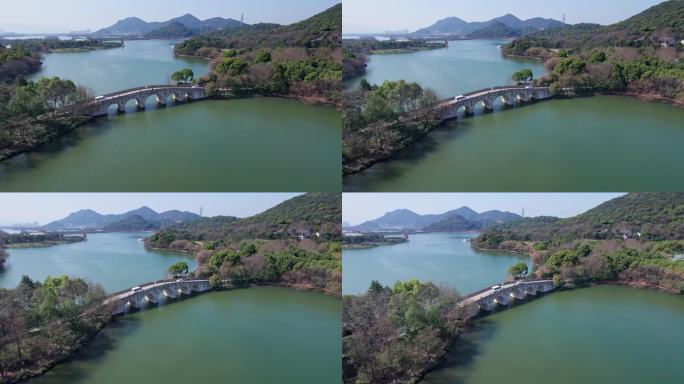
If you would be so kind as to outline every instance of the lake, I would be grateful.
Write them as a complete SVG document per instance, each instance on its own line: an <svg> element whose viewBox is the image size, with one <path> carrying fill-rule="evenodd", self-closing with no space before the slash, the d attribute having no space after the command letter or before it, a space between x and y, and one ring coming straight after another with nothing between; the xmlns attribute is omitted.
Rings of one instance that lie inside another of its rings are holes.
<svg viewBox="0 0 684 384"><path fill-rule="evenodd" d="M59 365L42 377L27 382L31 384L114 384L123 382L133 384L201 383L221 382L253 384L270 383L299 384L341 383L340 299L316 293L298 292L288 288L258 287L247 289L209 293L121 318L96 337L92 344L72 361Z"/></svg>
<svg viewBox="0 0 684 384"><path fill-rule="evenodd" d="M100 334L74 360L58 365L44 376L28 381L33 384L51 383L80 384L134 383L149 384L177 382L211 382L218 379L238 383L335 383L341 381L341 299L320 294L278 287L257 287L201 294L171 303L166 302L117 319ZM45 248L11 249L5 271L0 273L0 288L14 288L24 274L41 281L49 275L67 275L102 284L108 292L122 290L146 282L166 277L166 267L179 261L186 261L194 270L195 260L184 254L146 250L139 239L150 233L108 233L88 235L88 241Z"/></svg>
<svg viewBox="0 0 684 384"><path fill-rule="evenodd" d="M362 172L344 177L344 191L413 191L417 192L464 191L534 191L543 192L564 191L648 190L675 191L684 189L684 178L672 178L684 163L684 125L684 109L660 103L643 102L633 98L614 96L599 96L586 98L547 101L505 110L501 104L495 105L496 112L448 122L419 142L398 154L391 160L379 163ZM387 79L403 78L434 88L444 96L452 96L494 85L509 85L511 73L525 66L533 69L537 77L544 73L540 62L523 62L502 57L498 47L499 41L474 40L450 42L448 49L397 55L371 55L367 79L374 84Z"/></svg>
<svg viewBox="0 0 684 384"><path fill-rule="evenodd" d="M373 279L391 287L395 282L416 279L425 282L430 282L455 288L462 296L505 280L507 276L507 268L519 262L530 263L529 257L505 252L475 250L468 241L475 235L466 233L431 233L409 235L409 241L401 244L354 250L343 250L343 294L359 294L365 292Z"/></svg>
<svg viewBox="0 0 684 384"><path fill-rule="evenodd" d="M684 367L681 363L681 347L684 343L684 333L679 332L684 314L684 300L681 296L619 286L598 286L554 293L477 321L473 329L456 342L460 345L448 360L446 366L428 374L422 384L486 384L520 379L529 384L545 384L551 382L561 384L583 383L588 384L613 383L633 384L650 383L675 383L684 381Z"/></svg>
<svg viewBox="0 0 684 384"><path fill-rule="evenodd" d="M317 191L340 192L340 141L341 113L333 107L306 104L289 99L256 97L247 99L217 100L180 104L169 103L167 108L158 108L150 97L145 112L136 112L135 101L128 102L125 115L112 114L96 120L34 151L0 162L0 191L63 191L67 192L172 191ZM192 68L197 77L208 73L208 63L202 60L174 57L172 47L179 41L163 40L126 41L124 48L72 53L47 53L42 70L31 77L58 76L93 89L98 94L145 85L168 84L171 72L187 67Z"/></svg>
<svg viewBox="0 0 684 384"><path fill-rule="evenodd" d="M171 265L181 261L187 262L191 270L195 268L194 258L186 254L167 251L147 250L139 239L149 236L149 232L137 232L133 233L113 233L89 234L87 241L42 248L28 248L8 249L9 257L6 262L4 272L0 272L0 288L15 288L24 274L35 280L43 281L49 276L67 275L82 278L88 281L101 284L107 292L116 292L143 283L167 277L166 269Z"/></svg>

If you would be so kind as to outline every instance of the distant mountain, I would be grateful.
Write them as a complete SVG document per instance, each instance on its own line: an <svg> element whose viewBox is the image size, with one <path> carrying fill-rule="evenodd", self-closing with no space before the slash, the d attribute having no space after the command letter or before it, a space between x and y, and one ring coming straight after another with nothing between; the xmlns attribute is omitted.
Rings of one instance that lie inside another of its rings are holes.
<svg viewBox="0 0 684 384"><path fill-rule="evenodd" d="M105 225L102 229L103 231L112 232L134 231L149 230L155 230L161 228L162 224L162 220L154 220L146 219L139 215L133 215L124 218L121 220Z"/></svg>
<svg viewBox="0 0 684 384"><path fill-rule="evenodd" d="M432 25L418 30L411 34L416 37L443 36L469 37L474 38L481 36L490 38L511 37L518 36L543 30L563 27L565 24L559 21L552 19L535 18L527 20L522 20L511 14L506 15L483 22L467 22L456 17L450 17L439 20Z"/></svg>
<svg viewBox="0 0 684 384"><path fill-rule="evenodd" d="M199 215L189 212L183 212L175 210L159 213L147 207L143 207L121 214L113 214L103 215L88 209L80 210L69 215L65 218L50 223L40 228L49 231L76 230L105 230L109 231L126 230L135 230L158 229L166 226L199 219Z"/></svg>
<svg viewBox="0 0 684 384"><path fill-rule="evenodd" d="M488 26L466 35L466 38L475 39L486 39L505 38L516 37L521 36L523 32L523 28L512 28L501 22L497 22Z"/></svg>
<svg viewBox="0 0 684 384"><path fill-rule="evenodd" d="M441 214L431 214L421 215L407 209L401 209L386 213L380 218L362 223L349 229L365 232L400 231L448 231L471 230L486 228L493 225L519 219L522 217L511 212L494 211L490 211L479 213L467 207L463 207Z"/></svg>
<svg viewBox="0 0 684 384"><path fill-rule="evenodd" d="M145 32L144 37L149 38L179 38L190 37L196 35L198 30L186 26L179 22L173 22L162 27L146 33Z"/></svg>
<svg viewBox="0 0 684 384"><path fill-rule="evenodd" d="M221 30L241 27L247 25L237 20L218 17L208 19L203 21L190 14L186 14L163 22L146 22L136 17L129 17L119 21L113 25L109 27L101 29L93 33L92 36L97 38L114 37L186 37L213 30Z"/></svg>

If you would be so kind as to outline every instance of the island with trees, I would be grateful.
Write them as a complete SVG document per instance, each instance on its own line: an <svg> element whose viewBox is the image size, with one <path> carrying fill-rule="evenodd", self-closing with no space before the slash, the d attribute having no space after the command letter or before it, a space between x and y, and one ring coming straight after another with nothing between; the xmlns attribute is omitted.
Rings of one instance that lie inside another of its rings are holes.
<svg viewBox="0 0 684 384"><path fill-rule="evenodd" d="M684 105L684 42L683 1L675 0L660 3L635 16L621 22L606 26L591 24L570 25L534 33L518 39L503 47L504 55L531 57L543 60L548 74L537 81L538 85L549 86L555 94L562 89L571 89L578 95L602 93L635 96L645 100L655 100Z"/></svg>
<svg viewBox="0 0 684 384"><path fill-rule="evenodd" d="M186 40L175 47L176 55L200 57L210 60L211 73L197 80L197 84L204 86L210 95L224 96L249 95L261 95L291 97L306 101L339 105L341 101L340 84L342 76L341 20L343 5L339 4L323 12L303 21L285 26L265 23L211 32Z"/></svg>
<svg viewBox="0 0 684 384"><path fill-rule="evenodd" d="M343 296L342 322L343 354L342 358L344 383L414 383L439 364L458 341L459 330L465 325L465 319L469 317L465 309L458 306L459 294L453 290L437 286L431 283L422 283L416 280L398 282L392 287L385 287L376 281L372 282L367 292L357 296Z"/></svg>
<svg viewBox="0 0 684 384"><path fill-rule="evenodd" d="M37 81L27 81L24 77L39 70L42 64L42 54L48 52L66 52L121 47L121 42L106 42L102 40L69 40L45 39L30 39L0 42L0 161L34 149L50 141L71 131L90 119L79 112L79 108L87 101L95 97L93 90L77 85L69 80L56 77L41 79ZM65 108L70 108L75 112L67 115L58 112Z"/></svg>
<svg viewBox="0 0 684 384"><path fill-rule="evenodd" d="M15 248L49 247L55 245L66 244L84 241L87 239L87 235L80 233L43 232L27 233L7 234L0 231L0 245L1 245L8 249Z"/></svg>
<svg viewBox="0 0 684 384"><path fill-rule="evenodd" d="M15 289L0 289L0 383L16 383L43 373L58 363L67 359L75 352L87 344L109 321L111 317L109 309L102 305L105 294L101 286L88 283L80 279L71 279L65 276L57 277L49 277L43 282L33 281L25 275Z"/></svg>
<svg viewBox="0 0 684 384"><path fill-rule="evenodd" d="M486 230L472 243L476 247L482 249L512 250L530 254L533 266L530 275L539 278L552 278L557 285L569 287L599 283L609 283L651 288L676 293L684 292L684 212L684 193L631 193L602 204L586 212L571 218L538 217L509 222Z"/></svg>
<svg viewBox="0 0 684 384"><path fill-rule="evenodd" d="M371 85L363 79L361 83L356 89L344 93L342 144L343 164L343 174L350 174L361 171L375 163L389 158L401 150L421 139L439 125L440 120L427 108L438 102L438 97L434 91L428 88L422 88L418 83L408 83L402 80L396 81L386 81L380 85ZM408 119L419 111L424 112L419 119Z"/></svg>
<svg viewBox="0 0 684 384"><path fill-rule="evenodd" d="M402 235L398 234L392 235L388 234L370 233L355 233L351 234L344 234L342 241L343 249L362 249L371 248L379 246L400 244L408 242L408 235L404 234Z"/></svg>
<svg viewBox="0 0 684 384"><path fill-rule="evenodd" d="M314 290L337 296L341 295L341 198L340 194L310 193L293 198L257 215L242 219L224 216L204 218L163 229L146 239L146 247L181 251L193 254L197 262L197 269L188 273L188 277L209 279L212 285L220 288L224 281L229 281L232 286L267 285L289 286L294 288ZM175 267L173 273L183 268Z"/></svg>

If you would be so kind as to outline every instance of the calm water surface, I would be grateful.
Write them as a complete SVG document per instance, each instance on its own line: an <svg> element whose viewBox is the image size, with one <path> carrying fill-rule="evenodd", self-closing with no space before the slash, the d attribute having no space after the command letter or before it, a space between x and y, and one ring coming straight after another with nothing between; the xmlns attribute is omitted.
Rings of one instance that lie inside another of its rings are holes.
<svg viewBox="0 0 684 384"><path fill-rule="evenodd" d="M340 192L340 138L341 116L339 111L331 107L308 105L292 100L265 98L207 101L156 108L152 97L146 103L147 111L135 113L135 101L129 102L126 107L127 113L98 119L68 135L35 151L0 163L0 191L227 191L319 191ZM32 77L59 76L94 89L99 94L143 85L168 83L170 72L190 66L198 77L208 71L206 62L173 57L172 46L178 41L150 40L146 41L128 41L124 48L76 53L47 54L42 71Z"/></svg>
<svg viewBox="0 0 684 384"><path fill-rule="evenodd" d="M344 191L541 191L582 191L637 190L675 191L684 189L684 178L674 178L684 163L684 109L657 103L648 103L625 97L594 97L579 99L550 101L502 111L503 105L495 105L498 112L450 122L391 160L377 164L363 172L343 178ZM398 55L372 55L365 79L377 84L387 79L406 79L434 88L443 96L452 96L492 86L509 84L512 72L526 67L532 69L537 77L543 75L544 69L540 62L514 60L502 57L499 47L504 41L473 40L454 42L446 49Z"/></svg>
<svg viewBox="0 0 684 384"><path fill-rule="evenodd" d="M175 262L183 261L188 263L191 270L195 268L194 258L175 252L146 250L140 239L151 233L114 233L90 234L87 241L44 248L8 249L10 256L7 260L4 272L0 273L0 288L15 288L23 275L28 275L31 279L43 281L47 276L67 275L82 278L92 282L101 284L107 292L113 292L158 279L166 278L166 269Z"/></svg>
<svg viewBox="0 0 684 384"><path fill-rule="evenodd" d="M254 99L215 100L109 117L81 127L73 134L38 150L0 163L0 191L199 191L340 191L340 113L332 108L306 105L295 101L271 98Z"/></svg>
<svg viewBox="0 0 684 384"><path fill-rule="evenodd" d="M406 54L386 55L370 55L366 75L345 83L346 88L355 86L364 78L372 84L379 84L386 80L404 80L418 83L425 87L430 87L443 97L453 96L497 85L506 85L511 84L511 74L523 68L532 69L536 78L544 74L544 68L540 61L532 60L505 58L501 53L499 46L504 45L508 41L476 40L469 41L450 41L448 48Z"/></svg>
<svg viewBox="0 0 684 384"><path fill-rule="evenodd" d="M530 384L546 384L550 382L561 384L583 383L588 384L615 383L635 384L648 383L676 383L684 381L684 366L681 362L684 333L680 331L684 313L684 298L652 291L613 286L601 286L571 291L558 292L485 318L477 322L474 330L459 340L461 346L450 358L446 367L428 374L422 384L484 384L521 381Z"/></svg>
<svg viewBox="0 0 684 384"><path fill-rule="evenodd" d="M357 294L365 292L374 279L385 285L392 285L396 282L412 279L446 285L456 289L463 295L473 292L505 279L509 267L518 262L525 262L529 264L529 257L501 252L478 251L472 248L469 242L464 241L475 236L471 234L445 233L411 234L409 241L401 244L357 250L345 250L343 254L343 294Z"/></svg>
<svg viewBox="0 0 684 384"><path fill-rule="evenodd" d="M200 59L180 57L174 57L173 46L181 40L128 40L122 48L107 49L73 53L52 53L44 55L43 65L40 71L27 78L31 80L36 80L42 77L51 77L56 76L73 81L79 85L87 86L94 90L98 95L146 85L171 84L170 76L173 72L185 68L192 69L196 77L200 77L208 73L208 62Z"/></svg>
<svg viewBox="0 0 684 384"><path fill-rule="evenodd" d="M237 383L254 384L269 383L300 384L341 383L340 300L320 294L300 292L285 288L260 287L241 290L209 293L175 303L143 311L120 319L104 331L87 350L73 361L59 365L43 377L28 382L32 384L96 384Z"/></svg>
<svg viewBox="0 0 684 384"><path fill-rule="evenodd" d="M546 191L583 191L638 190L675 191L684 189L684 178L672 177L679 174L684 160L684 109L663 104L642 102L632 98L612 96L550 101L499 112L449 122L420 142L389 161L377 164L358 174L344 177L344 189L350 191Z"/></svg>

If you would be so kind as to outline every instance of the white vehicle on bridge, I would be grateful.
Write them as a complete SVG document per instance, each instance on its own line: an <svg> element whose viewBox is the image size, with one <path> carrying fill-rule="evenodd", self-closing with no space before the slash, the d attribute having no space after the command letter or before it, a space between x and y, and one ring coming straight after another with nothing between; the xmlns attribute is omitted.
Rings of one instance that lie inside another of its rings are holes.
<svg viewBox="0 0 684 384"><path fill-rule="evenodd" d="M141 291L141 287L137 286L131 288L131 292L137 292Z"/></svg>
<svg viewBox="0 0 684 384"><path fill-rule="evenodd" d="M461 95L459 95L455 97L454 98L455 101L460 101L465 99L465 96Z"/></svg>
<svg viewBox="0 0 684 384"><path fill-rule="evenodd" d="M501 289L501 286L499 285L495 285L491 287L491 291L496 291Z"/></svg>
<svg viewBox="0 0 684 384"><path fill-rule="evenodd" d="M98 96L94 99L97 100L101 100L105 98L104 96Z"/></svg>

